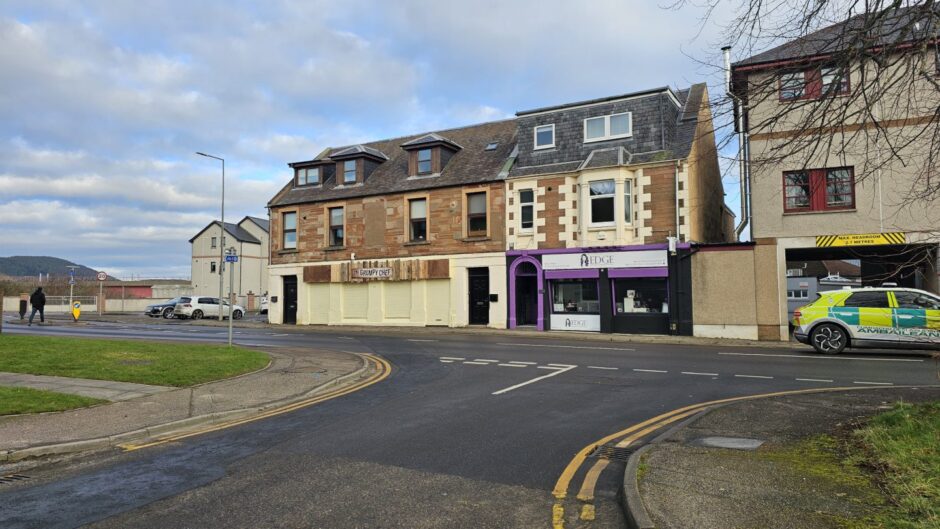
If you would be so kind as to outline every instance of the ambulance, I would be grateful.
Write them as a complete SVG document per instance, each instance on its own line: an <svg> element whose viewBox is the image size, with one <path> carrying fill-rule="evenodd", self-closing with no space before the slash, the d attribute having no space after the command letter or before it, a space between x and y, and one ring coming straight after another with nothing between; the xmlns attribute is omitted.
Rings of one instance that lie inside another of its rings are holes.
<svg viewBox="0 0 940 529"><path fill-rule="evenodd" d="M794 337L799 342L813 346L817 352L825 354L839 354L847 347L866 348L940 349L940 297L922 290L892 287L888 288L847 288L840 290L820 292L817 300L796 310L793 315Z"/></svg>

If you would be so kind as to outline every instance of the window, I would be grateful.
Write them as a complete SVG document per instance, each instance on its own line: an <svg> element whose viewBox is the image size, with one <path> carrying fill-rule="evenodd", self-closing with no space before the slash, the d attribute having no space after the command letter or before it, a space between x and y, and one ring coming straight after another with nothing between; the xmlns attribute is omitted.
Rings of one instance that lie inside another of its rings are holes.
<svg viewBox="0 0 940 529"><path fill-rule="evenodd" d="M927 310L940 310L940 299L923 294L912 292L902 291L898 291L894 293L898 304L898 308L904 309Z"/></svg>
<svg viewBox="0 0 940 529"><path fill-rule="evenodd" d="M329 208L329 242L331 247L342 247L344 244L344 212L342 207L338 207L334 208Z"/></svg>
<svg viewBox="0 0 940 529"><path fill-rule="evenodd" d="M498 146L498 142L491 142L486 145L485 150L486 151L491 151L495 150Z"/></svg>
<svg viewBox="0 0 940 529"><path fill-rule="evenodd" d="M628 112L603 116L594 117L585 119L584 124L584 142L602 141L613 139L629 137L632 133L632 114Z"/></svg>
<svg viewBox="0 0 940 529"><path fill-rule="evenodd" d="M849 89L849 79L843 68L837 67L825 67L820 69L820 74L822 82L821 94L830 95L838 95L848 93Z"/></svg>
<svg viewBox="0 0 940 529"><path fill-rule="evenodd" d="M526 231L532 231L534 224L534 191L530 189L519 190L520 218L520 229Z"/></svg>
<svg viewBox="0 0 940 529"><path fill-rule="evenodd" d="M599 181L590 182L589 187L590 200L591 220L591 225L612 225L615 219L614 214L614 199L615 185L614 180L603 180Z"/></svg>
<svg viewBox="0 0 940 529"><path fill-rule="evenodd" d="M792 72L781 75L780 82L780 101L790 101L800 99L804 97L806 92L806 84L804 72Z"/></svg>
<svg viewBox="0 0 940 529"><path fill-rule="evenodd" d="M783 173L784 183L784 212L815 211L850 209L854 207L855 194L854 189L854 176L852 167L817 169L801 171L789 171Z"/></svg>
<svg viewBox="0 0 940 529"><path fill-rule="evenodd" d="M579 279L575 280L555 280L551 282L552 289L553 313L566 313L599 314L598 284L596 279Z"/></svg>
<svg viewBox="0 0 940 529"><path fill-rule="evenodd" d="M555 127L553 123L548 125L536 126L534 129L534 149L543 149L555 147Z"/></svg>
<svg viewBox="0 0 940 529"><path fill-rule="evenodd" d="M417 152L417 174L430 174L432 171L432 162L431 164L432 153L431 149L422 149Z"/></svg>
<svg viewBox="0 0 940 529"><path fill-rule="evenodd" d="M211 243L210 241L211 248L217 248L217 237L211 237Z"/></svg>
<svg viewBox="0 0 940 529"><path fill-rule="evenodd" d="M874 291L870 292L853 292L844 302L844 307L875 308L889 308L887 296L885 291Z"/></svg>
<svg viewBox="0 0 940 529"><path fill-rule="evenodd" d="M283 213L283 249L296 249L297 216L296 212Z"/></svg>
<svg viewBox="0 0 940 529"><path fill-rule="evenodd" d="M418 199L413 199L409 200L409 221L410 233L409 237L411 242L418 242L425 241L427 236L427 201L423 198Z"/></svg>
<svg viewBox="0 0 940 529"><path fill-rule="evenodd" d="M467 205L467 226L468 236L485 236L487 233L487 215L486 192L479 192L477 193L471 193L466 195Z"/></svg>
<svg viewBox="0 0 940 529"><path fill-rule="evenodd" d="M632 184L632 180L625 180L624 185L624 201L625 223L632 223L633 219L632 209L633 201Z"/></svg>
<svg viewBox="0 0 940 529"><path fill-rule="evenodd" d="M356 167L357 163L356 160L348 160L343 163L343 183L346 184L355 183L357 180L357 171Z"/></svg>
<svg viewBox="0 0 940 529"><path fill-rule="evenodd" d="M788 300L796 300L794 301L804 300L808 299L808 290L804 289L793 289L787 291Z"/></svg>
<svg viewBox="0 0 940 529"><path fill-rule="evenodd" d="M301 186L318 184L320 180L320 167L312 167L310 168L301 168L296 170L296 185Z"/></svg>
<svg viewBox="0 0 940 529"><path fill-rule="evenodd" d="M217 269L217 263L213 261L214 262L210 262L210 273L216 273Z"/></svg>
<svg viewBox="0 0 940 529"><path fill-rule="evenodd" d="M615 304L617 313L668 313L668 299L666 279L662 278L644 278L642 279L617 279L613 280Z"/></svg>

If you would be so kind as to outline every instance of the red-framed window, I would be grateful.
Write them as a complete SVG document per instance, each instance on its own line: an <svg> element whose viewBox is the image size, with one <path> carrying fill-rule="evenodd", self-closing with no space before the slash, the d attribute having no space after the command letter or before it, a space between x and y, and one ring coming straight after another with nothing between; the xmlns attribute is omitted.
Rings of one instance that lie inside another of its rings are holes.
<svg viewBox="0 0 940 529"><path fill-rule="evenodd" d="M783 188L784 212L790 212L842 210L855 208L855 191L854 172L852 167L832 168L789 171L783 173Z"/></svg>
<svg viewBox="0 0 940 529"><path fill-rule="evenodd" d="M803 70L789 71L779 74L779 100L783 102L808 99L815 99L831 95L844 95L849 93L850 88L848 72L843 67L827 66L821 66Z"/></svg>

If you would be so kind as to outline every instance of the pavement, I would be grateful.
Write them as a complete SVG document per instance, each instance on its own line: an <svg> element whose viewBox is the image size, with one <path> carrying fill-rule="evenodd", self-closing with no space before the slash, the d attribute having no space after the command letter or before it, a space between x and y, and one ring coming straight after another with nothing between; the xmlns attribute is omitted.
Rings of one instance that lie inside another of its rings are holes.
<svg viewBox="0 0 940 529"><path fill-rule="evenodd" d="M669 431L633 455L624 480L625 508L633 527L667 529L719 529L752 528L821 529L845 527L849 521L861 519L871 513L869 505L883 500L871 497L874 489L838 475L827 475L804 468L803 441L820 434L841 438L869 417L890 408L896 401L917 402L940 399L940 388L902 388L898 387L795 395L744 401L704 411ZM635 486L638 467L640 477L637 497Z"/></svg>
<svg viewBox="0 0 940 529"><path fill-rule="evenodd" d="M107 448L130 442L137 442L168 433L198 428L222 421L241 419L301 400L339 385L354 385L368 375L374 366L362 356L345 352L312 349L304 347L284 348L268 352L272 362L264 369L232 378L185 388L172 388L96 380L0 373L0 385L17 385L96 397L117 401L108 404L60 412L0 417L0 461L13 461L31 457Z"/></svg>

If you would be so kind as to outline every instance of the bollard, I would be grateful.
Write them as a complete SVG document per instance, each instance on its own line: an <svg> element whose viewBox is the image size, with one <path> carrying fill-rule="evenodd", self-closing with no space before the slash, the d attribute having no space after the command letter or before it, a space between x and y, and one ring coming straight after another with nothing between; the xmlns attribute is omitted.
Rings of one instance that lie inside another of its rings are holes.
<svg viewBox="0 0 940 529"><path fill-rule="evenodd" d="M27 311L28 303L30 295L28 292L20 294L19 306L19 310L20 320L24 320Z"/></svg>

